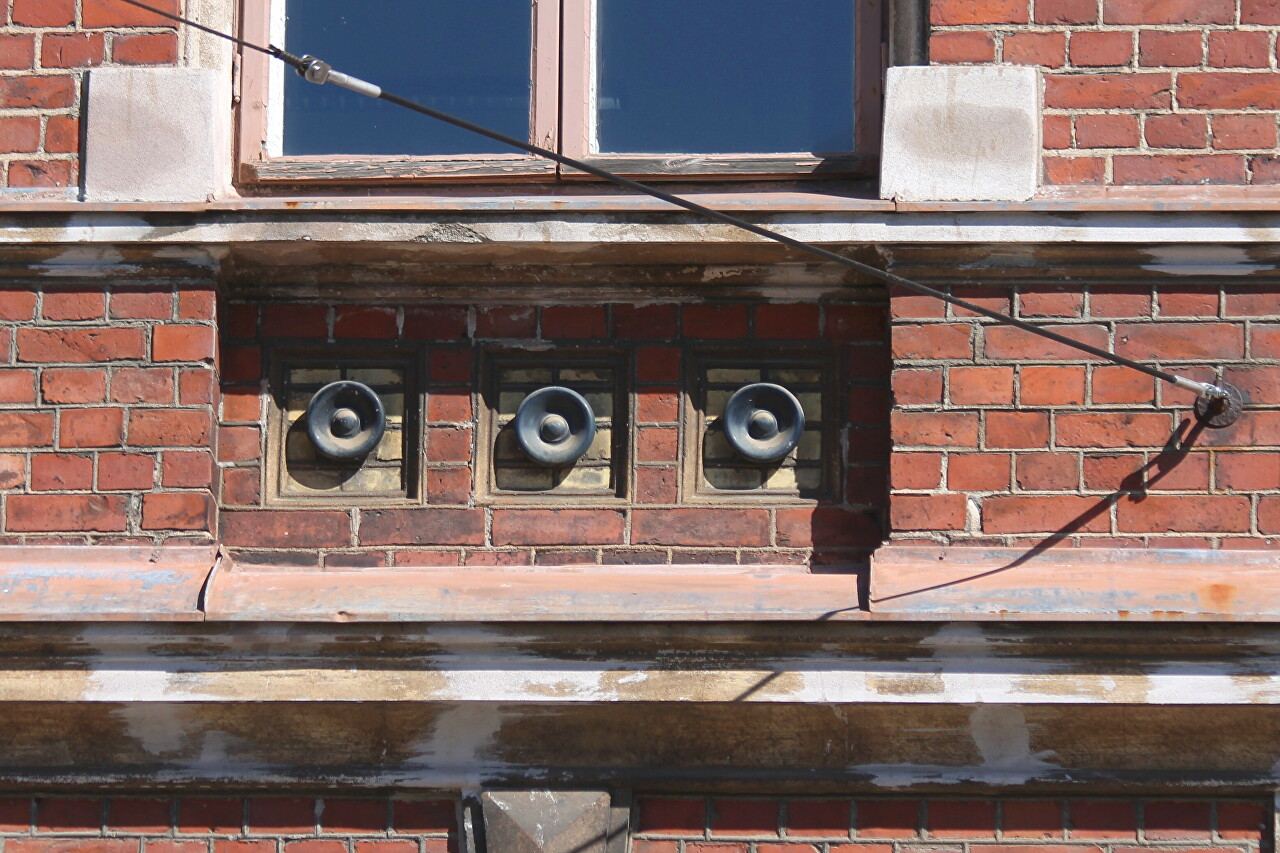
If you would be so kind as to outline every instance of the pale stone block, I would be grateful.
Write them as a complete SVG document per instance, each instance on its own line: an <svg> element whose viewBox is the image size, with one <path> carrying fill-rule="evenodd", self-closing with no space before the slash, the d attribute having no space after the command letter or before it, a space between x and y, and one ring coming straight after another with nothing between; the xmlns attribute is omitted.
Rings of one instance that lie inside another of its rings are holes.
<svg viewBox="0 0 1280 853"><path fill-rule="evenodd" d="M230 181L230 145L226 128L232 109L220 74L207 68L102 68L89 71L85 117L86 146L84 164L85 200L97 202L202 202L221 195Z"/></svg>
<svg viewBox="0 0 1280 853"><path fill-rule="evenodd" d="M1039 183L1041 164L1041 87L1038 69L1024 66L915 66L888 68L880 196L904 201L987 200L1026 200L1033 196Z"/></svg>

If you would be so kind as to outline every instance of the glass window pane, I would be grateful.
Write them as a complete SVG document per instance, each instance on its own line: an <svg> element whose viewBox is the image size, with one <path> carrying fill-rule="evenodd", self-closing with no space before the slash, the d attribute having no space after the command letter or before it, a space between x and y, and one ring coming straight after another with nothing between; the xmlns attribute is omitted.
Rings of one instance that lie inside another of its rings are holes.
<svg viewBox="0 0 1280 853"><path fill-rule="evenodd" d="M844 152L853 150L853 0L597 0L598 28L597 67L597 147L601 153L680 153Z"/></svg>
<svg viewBox="0 0 1280 853"><path fill-rule="evenodd" d="M365 4L342 0L288 0L285 48L295 54L309 53L330 62L334 68L376 84L392 92L525 140L529 137L530 96L531 10L529 0L379 0ZM283 151L284 155L333 154L427 155L515 153L514 149L378 100L356 95L333 85L315 86L289 71L285 83Z"/></svg>

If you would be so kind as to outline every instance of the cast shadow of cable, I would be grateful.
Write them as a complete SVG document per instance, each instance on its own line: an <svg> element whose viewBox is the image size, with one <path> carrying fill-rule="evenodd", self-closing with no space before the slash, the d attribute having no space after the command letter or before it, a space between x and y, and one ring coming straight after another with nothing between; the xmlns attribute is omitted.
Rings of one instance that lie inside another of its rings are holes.
<svg viewBox="0 0 1280 853"><path fill-rule="evenodd" d="M1111 506L1124 498L1138 503L1146 498L1151 486L1168 476L1186 459L1205 428L1202 422L1184 419L1172 433L1160 452L1146 464L1124 477L1118 489L1101 498L1099 502L1032 546L1023 554L1008 564L963 578L867 601L871 604L880 603L951 587L1000 574L1018 568L1061 543L1073 534L1081 531L1092 521L1110 510Z"/></svg>

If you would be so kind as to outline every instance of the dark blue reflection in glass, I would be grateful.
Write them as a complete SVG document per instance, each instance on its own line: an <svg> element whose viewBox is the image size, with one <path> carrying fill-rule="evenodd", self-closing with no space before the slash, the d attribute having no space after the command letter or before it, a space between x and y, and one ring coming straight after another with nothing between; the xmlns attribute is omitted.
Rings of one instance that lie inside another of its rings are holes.
<svg viewBox="0 0 1280 853"><path fill-rule="evenodd" d="M530 0L375 0L366 4L344 0L289 0L285 48L294 54L309 53L330 62L334 68L372 82L390 91L522 139L529 137L531 30ZM426 155L512 153L517 150L383 102L350 93L331 84L319 86L305 82L290 70L286 73L283 153L287 155L334 154Z"/></svg>
<svg viewBox="0 0 1280 853"><path fill-rule="evenodd" d="M598 0L598 150L609 153L677 153L847 152L853 150L853 0Z"/></svg>

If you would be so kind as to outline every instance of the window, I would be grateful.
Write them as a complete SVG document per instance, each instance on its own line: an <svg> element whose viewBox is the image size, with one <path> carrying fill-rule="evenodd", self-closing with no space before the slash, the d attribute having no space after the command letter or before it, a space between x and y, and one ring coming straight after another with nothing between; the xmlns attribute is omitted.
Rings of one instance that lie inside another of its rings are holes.
<svg viewBox="0 0 1280 853"><path fill-rule="evenodd" d="M685 176L847 174L865 172L878 146L881 51L879 0L381 0L370 5L337 0L246 0L245 37L321 57L337 68L444 111L625 174ZM416 178L508 179L557 175L560 167L492 141L336 87L307 84L281 64L252 53L244 56L241 156L247 181L391 181Z"/></svg>

